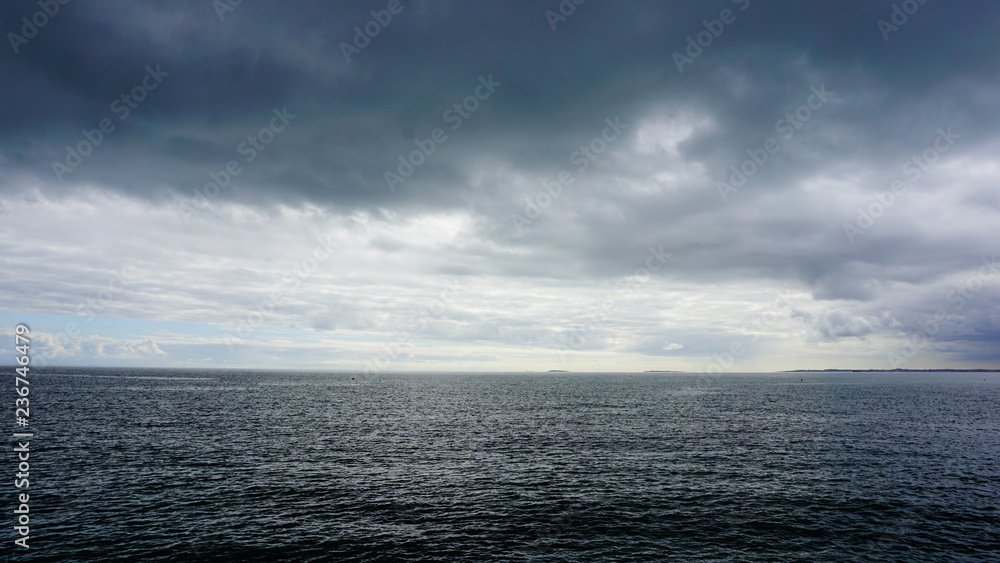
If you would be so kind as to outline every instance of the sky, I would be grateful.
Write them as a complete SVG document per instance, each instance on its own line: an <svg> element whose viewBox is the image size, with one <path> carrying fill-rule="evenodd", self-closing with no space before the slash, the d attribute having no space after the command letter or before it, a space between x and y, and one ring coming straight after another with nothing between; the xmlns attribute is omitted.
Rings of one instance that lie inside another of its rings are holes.
<svg viewBox="0 0 1000 563"><path fill-rule="evenodd" d="M0 315L0 363L13 364L15 325L29 325L34 364L60 366L236 367L365 371L768 371L804 368L1000 368L1000 9L988 0L766 2L762 0L464 2L441 0L339 1L335 2L43 0L3 2L0 22L7 44L0 47Z"/></svg>

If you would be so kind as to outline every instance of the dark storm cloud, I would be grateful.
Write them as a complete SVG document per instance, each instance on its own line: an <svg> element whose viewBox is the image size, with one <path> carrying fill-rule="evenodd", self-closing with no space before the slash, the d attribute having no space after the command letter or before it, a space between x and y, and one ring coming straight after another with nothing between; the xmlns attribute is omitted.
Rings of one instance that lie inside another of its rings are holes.
<svg viewBox="0 0 1000 563"><path fill-rule="evenodd" d="M812 78L851 98L863 95L855 87L873 88L878 99L857 105L837 116L857 139L841 156L888 150L916 126L932 127L938 122L912 123L912 105L923 103L928 92L952 82L995 81L987 69L996 64L988 40L968 45L961 53L945 48L960 30L966 37L990 28L997 18L974 2L964 9L928 5L886 44L874 23L889 11L869 2L828 4L754 3L711 2L635 3L627 7L594 1L581 6L553 32L544 18L542 4L402 3L403 9L348 65L341 49L383 4L372 2L268 5L240 4L220 22L208 2L140 4L78 1L67 6L18 53L4 52L3 73L16 79L18 88L6 89L2 113L8 152L27 152L24 172L46 177L50 162L107 114L110 103L139 82L147 64L160 64L170 76L72 177L76 182L97 181L142 194L154 183L185 193L203 173L207 158L196 151L177 151L178 143L232 146L261 126L256 116L286 105L304 117L281 141L286 159L270 158L244 180L259 189L331 203L392 205L417 196L387 191L381 173L414 147L401 133L406 129L423 138L442 124L441 113L472 92L478 75L492 74L502 85L498 94L456 131L432 164L419 169L412 183L431 191L429 204L455 204L445 194L467 190L468 179L453 165L466 154L484 150L525 170L555 171L570 150L609 114L637 118L648 104L672 101L701 106L722 124L713 134L690 141L686 156L721 161L738 157L807 92ZM680 74L671 55L685 49L687 36L696 36L723 9L735 10L738 19ZM948 123L963 119L974 125L990 108L953 99ZM33 2L6 3L2 18L4 28L18 30L19 18L37 10ZM121 161L134 162L151 176L140 180L116 171ZM876 143L887 127L901 137ZM733 81L745 82L744 91L733 92ZM298 181L282 182L293 167Z"/></svg>

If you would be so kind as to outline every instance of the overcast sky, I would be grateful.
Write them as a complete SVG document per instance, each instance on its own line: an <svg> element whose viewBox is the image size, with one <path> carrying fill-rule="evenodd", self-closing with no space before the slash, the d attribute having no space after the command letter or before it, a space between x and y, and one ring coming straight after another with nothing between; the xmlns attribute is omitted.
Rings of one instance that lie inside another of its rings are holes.
<svg viewBox="0 0 1000 563"><path fill-rule="evenodd" d="M346 370L608 370L761 371L801 368L1000 367L1000 10L994 1L611 1L463 2L445 0L268 2L45 0L3 2L0 111L0 318L8 333L0 351L12 364L14 324L29 323L36 362L53 365L228 366Z"/></svg>

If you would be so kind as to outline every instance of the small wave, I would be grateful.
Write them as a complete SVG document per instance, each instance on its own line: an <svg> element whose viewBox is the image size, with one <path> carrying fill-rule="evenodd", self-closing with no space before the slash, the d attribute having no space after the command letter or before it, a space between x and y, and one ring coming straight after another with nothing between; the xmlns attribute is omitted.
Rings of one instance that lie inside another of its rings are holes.
<svg viewBox="0 0 1000 563"><path fill-rule="evenodd" d="M176 377L154 376L131 376L80 374L67 374L53 373L51 374L38 374L44 376L82 377L89 378L100 378L123 379L155 380L176 381L180 380L197 381L217 381L217 378L199 377Z"/></svg>

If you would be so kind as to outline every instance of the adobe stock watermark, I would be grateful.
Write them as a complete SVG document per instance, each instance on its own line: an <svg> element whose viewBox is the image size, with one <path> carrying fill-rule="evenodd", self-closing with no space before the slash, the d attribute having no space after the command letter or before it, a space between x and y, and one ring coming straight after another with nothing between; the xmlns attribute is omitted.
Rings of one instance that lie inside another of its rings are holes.
<svg viewBox="0 0 1000 563"><path fill-rule="evenodd" d="M916 14L917 12L928 0L905 0L899 4L893 3L892 8L888 21L885 19L878 19L877 26L883 37L884 41L888 41L891 33L898 32L904 25L910 21L910 17Z"/></svg>
<svg viewBox="0 0 1000 563"><path fill-rule="evenodd" d="M558 13L552 9L548 9L543 13L552 31L556 30L558 24L566 22L570 16L576 12L577 7L583 4L588 0L561 0L557 6Z"/></svg>
<svg viewBox="0 0 1000 563"><path fill-rule="evenodd" d="M30 16L30 18L26 16L21 18L22 27L19 34L12 32L8 32L7 37L15 54L19 53L21 47L37 36L41 29L45 27L54 17L60 13L61 7L69 4L71 0L40 0L37 4L41 9Z"/></svg>
<svg viewBox="0 0 1000 563"><path fill-rule="evenodd" d="M858 215L854 222L845 222L842 227L849 242L853 245L857 236L863 235L874 225L875 220L883 216L896 203L896 197L903 194L910 188L940 159L941 155L949 151L961 135L954 133L950 126L946 129L940 127L937 131L937 135L931 145L905 162L902 169L906 179L895 179L890 183L889 190L873 192L874 200L865 206L858 208Z"/></svg>
<svg viewBox="0 0 1000 563"><path fill-rule="evenodd" d="M329 235L325 237L316 237L317 244L309 254L289 267L282 275L279 284L268 294L266 299L254 303L255 310L250 311L243 320L239 323L234 331L236 338L228 337L226 342L231 354L234 350L234 345L251 337L258 328L262 326L269 317L273 316L280 305L299 290L302 284L316 273L321 265L333 255L333 250L338 246Z"/></svg>
<svg viewBox="0 0 1000 563"><path fill-rule="evenodd" d="M116 125L111 118L102 118L95 129L82 129L83 139L74 145L66 145L66 155L62 162L53 160L51 164L52 169L57 179L62 182L65 175L73 172L104 141L105 136L115 131ZM146 74L137 85L127 92L123 93L110 104L110 111L115 114L119 121L124 121L139 104L148 98L149 93L157 88L170 73L161 71L159 63L155 67L145 66Z"/></svg>
<svg viewBox="0 0 1000 563"><path fill-rule="evenodd" d="M898 519L889 523L889 525L882 528L877 538L873 540L873 546L879 553L887 551L904 543L904 537L911 534L919 529L917 521L912 519Z"/></svg>
<svg viewBox="0 0 1000 563"><path fill-rule="evenodd" d="M211 201L218 197L223 189L228 188L233 180L243 172L243 168L238 160L232 159L225 164L220 170L209 172L210 181L201 188L192 188L192 196L181 201L180 210L185 221L190 223L192 215L211 208ZM236 152L244 157L243 161L248 164L254 161L276 138L277 134L283 131L298 115L289 113L286 105L282 109L272 108L273 115L267 125L258 130L256 134L250 135L236 146Z"/></svg>
<svg viewBox="0 0 1000 563"><path fill-rule="evenodd" d="M791 292L785 291L776 295L769 308L755 317L745 325L745 329L754 331L753 336L748 339L739 338L732 340L724 352L712 354L712 362L699 374L703 377L720 374L729 371L735 364L738 358L742 357L748 350L748 345L757 341L761 334L762 330L774 324L782 317L778 314L786 308L790 309L794 307L788 299L792 296Z"/></svg>
<svg viewBox="0 0 1000 563"><path fill-rule="evenodd" d="M693 64L696 59L722 35L727 25L730 25L736 21L736 14L732 9L722 9L717 19L701 21L706 30L701 31L695 35L689 35L684 53L676 51L671 55L679 73L683 73L685 65ZM744 11L750 6L751 0L732 0L733 3L739 5L739 11Z"/></svg>
<svg viewBox="0 0 1000 563"><path fill-rule="evenodd" d="M600 305L586 315L588 321L585 326L576 329L564 336L564 344L560 346L559 352L561 360L565 362L570 349L579 350L600 330L606 326L611 317L618 309L618 301L635 293L636 288L648 282L651 278L651 274L660 270L673 253L665 253L661 243L658 248L648 246L648 254L643 266L638 266L631 275L616 283L614 287L615 292L604 300Z"/></svg>
<svg viewBox="0 0 1000 563"><path fill-rule="evenodd" d="M81 322L86 326L96 319L98 314L105 310L115 299L118 295L124 292L135 278L135 273L130 267L126 266L119 271L114 273L101 290L97 292L95 297L89 298L78 304L75 310L75 315L85 317ZM76 321L67 321L63 327L62 331L55 335L56 345L61 346L69 345L70 339L81 336L81 325ZM47 365L52 353L49 349L33 357L34 363L43 366Z"/></svg>
<svg viewBox="0 0 1000 563"><path fill-rule="evenodd" d="M225 15L229 13L234 12L237 7L243 4L243 0L213 0L212 5L220 22L224 20Z"/></svg>
<svg viewBox="0 0 1000 563"><path fill-rule="evenodd" d="M716 188L722 200L726 202L730 194L738 192L748 181L752 177L769 162L770 156L780 151L783 147L782 142L790 140L802 126L830 101L834 93L826 90L824 84L818 87L814 86L810 87L811 93L804 103L778 120L774 127L775 132L779 134L781 138L772 137L766 138L759 147L747 149L746 153L749 157L737 165L730 165L728 181L716 181Z"/></svg>
<svg viewBox="0 0 1000 563"><path fill-rule="evenodd" d="M935 313L932 319L917 322L918 331L906 336L904 344L895 352L887 354L887 360L894 370L902 367L916 356L918 352L930 346L932 338L940 333L940 323L948 318L948 309L940 308ZM960 312L967 304L971 303L987 283L1000 273L1000 264L995 253L992 257L983 256L981 260L983 265L978 268L975 273L966 279L964 283L958 284L951 289L945 297L947 303L951 305L951 311Z"/></svg>
<svg viewBox="0 0 1000 563"><path fill-rule="evenodd" d="M398 155L399 163L395 172L389 171L384 171L384 177L390 191L395 192L397 186L401 185L414 174L416 170L426 162L448 138L444 129L439 127L434 129L429 137L424 139L417 138L413 140L417 148L406 155ZM481 102L488 100L502 83L493 80L492 73L485 76L477 76L478 82L472 94L468 95L460 102L456 102L442 114L442 120L446 123L450 123L452 131L458 130L481 106Z"/></svg>
<svg viewBox="0 0 1000 563"><path fill-rule="evenodd" d="M355 34L351 43L341 42L339 46L348 64L352 63L352 57L361 54L362 50L371 44L372 40L376 37L392 22L393 16L402 13L405 7L401 4L401 0L390 0L384 9L370 11L371 19L362 26L353 27Z"/></svg>
<svg viewBox="0 0 1000 563"><path fill-rule="evenodd" d="M543 181L543 189L536 193L534 198L525 195L525 205L523 215L517 214L511 214L511 219L518 233L522 234L524 228L529 226L562 195L564 188L576 182L574 173L564 169L559 172L555 181L549 180ZM601 133L593 138L586 144L582 145L570 155L569 160L571 164L577 165L575 173L583 173L602 155L609 149L610 145L622 137L624 131L630 126L621 122L617 115L614 119L605 118L604 122L606 126Z"/></svg>
<svg viewBox="0 0 1000 563"><path fill-rule="evenodd" d="M424 332L428 327L431 321L442 316L448 304L461 294L464 288L454 280L449 280L438 296L427 303L418 313L407 320L406 325L414 325L412 329L395 331L390 342L382 344L380 353L371 355L365 360L364 374L369 375L382 372L402 354L404 347L410 344L416 334Z"/></svg>

